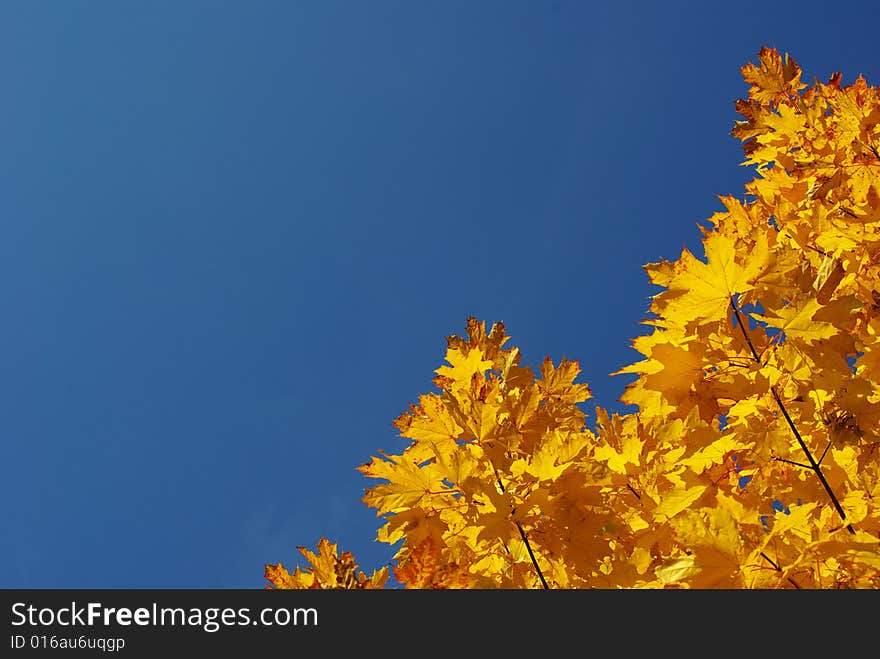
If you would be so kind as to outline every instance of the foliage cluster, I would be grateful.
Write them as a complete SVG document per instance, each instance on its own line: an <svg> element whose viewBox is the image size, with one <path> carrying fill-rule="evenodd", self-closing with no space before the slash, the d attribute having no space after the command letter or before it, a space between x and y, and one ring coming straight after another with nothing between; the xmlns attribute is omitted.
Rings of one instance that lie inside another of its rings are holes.
<svg viewBox="0 0 880 659"><path fill-rule="evenodd" d="M362 499L383 519L377 540L398 545L394 575L406 588L880 588L880 143L880 95L861 77L844 87L840 73L808 87L795 60L763 47L756 62L741 67L749 98L738 100L733 136L742 140L747 164L756 169L743 198L721 197L723 208L701 228L704 259L684 249L678 259L645 265L650 282L663 289L651 299L646 333L632 342L643 358L617 372L636 376L620 399L637 411L613 415L597 407L594 428L588 427L582 405L590 396L588 385L576 383L578 362L545 360L535 374L508 343L505 326L468 319L466 335L447 338L446 364L436 370L435 392L425 394L394 422L408 445L398 454L381 453L358 470L379 482ZM389 575L385 567L368 577L358 570L353 557L322 537L316 553L300 548L309 565L290 574L281 564L266 566L265 578L273 588L382 588Z"/></svg>

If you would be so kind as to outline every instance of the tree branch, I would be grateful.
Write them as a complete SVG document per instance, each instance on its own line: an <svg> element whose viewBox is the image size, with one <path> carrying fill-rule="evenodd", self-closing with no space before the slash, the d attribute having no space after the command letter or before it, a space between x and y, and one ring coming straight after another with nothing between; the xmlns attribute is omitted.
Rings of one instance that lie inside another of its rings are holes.
<svg viewBox="0 0 880 659"><path fill-rule="evenodd" d="M526 533L518 520L512 516L513 521L516 526L525 545L528 553L544 589L549 589L549 586L538 563ZM495 474L498 485L502 493L507 493L496 467L493 463L492 467Z"/></svg>
<svg viewBox="0 0 880 659"><path fill-rule="evenodd" d="M760 556L769 562L774 569L782 573L782 568L765 553L761 551ZM787 577L787 581L793 585L797 589L802 589L791 577Z"/></svg>
<svg viewBox="0 0 880 659"><path fill-rule="evenodd" d="M815 459L805 443L779 395L775 385L770 385L770 391L776 403L783 415L800 447L804 453L809 463L808 468L816 474L841 519L846 522L846 514L833 490L825 477L820 465ZM743 318L733 296L731 296L731 305L738 324L755 361L760 364L760 359L746 329ZM855 534L855 530L850 523L846 523L846 527L850 533Z"/></svg>

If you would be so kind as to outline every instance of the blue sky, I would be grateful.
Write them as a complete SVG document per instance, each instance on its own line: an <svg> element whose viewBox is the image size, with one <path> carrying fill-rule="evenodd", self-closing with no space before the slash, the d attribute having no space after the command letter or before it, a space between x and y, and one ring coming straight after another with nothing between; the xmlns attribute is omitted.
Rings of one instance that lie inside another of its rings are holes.
<svg viewBox="0 0 880 659"><path fill-rule="evenodd" d="M368 571L391 560L391 549L374 541L379 522L359 498L371 483L354 470L380 448L395 453L404 446L390 422L425 390L443 358L446 335L463 331L466 316L504 322L526 360L579 358L596 403L614 410L627 379L607 375L637 358L630 348L653 292L640 266L700 246L696 224L721 208L717 194L740 194L749 177L738 141L730 137L734 100L748 93L738 71L764 44L794 55L809 82L841 70L848 85L861 71L872 84L880 82L875 3L456 1L239 2L201 1L0 2L0 300L3 306L0 396L2 444L0 587L262 588L263 563L300 563L295 545L314 546L321 534L341 544Z"/></svg>

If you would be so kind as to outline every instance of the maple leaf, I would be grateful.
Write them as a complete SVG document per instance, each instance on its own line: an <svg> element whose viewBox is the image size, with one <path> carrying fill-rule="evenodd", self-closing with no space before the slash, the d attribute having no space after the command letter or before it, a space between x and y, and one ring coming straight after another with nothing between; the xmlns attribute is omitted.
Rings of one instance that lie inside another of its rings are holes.
<svg viewBox="0 0 880 659"><path fill-rule="evenodd" d="M853 320L852 314L857 309L853 299L836 300L823 306L816 297L798 296L779 307L770 309L764 314L751 313L751 316L757 320L784 332L787 337L800 339L809 343L833 337L846 329Z"/></svg>
<svg viewBox="0 0 880 659"><path fill-rule="evenodd" d="M731 452L749 447L751 443L745 441L732 432L723 435L708 445L681 459L678 463L687 467L698 475L713 465L722 463Z"/></svg>
<svg viewBox="0 0 880 659"><path fill-rule="evenodd" d="M593 452L593 460L604 460L610 470L622 474L627 474L627 465L639 467L642 457L644 441L635 435L628 434L620 438L619 449L610 443L597 446ZM604 410L600 413L607 419L607 415ZM606 420L605 427L609 425Z"/></svg>
<svg viewBox="0 0 880 659"><path fill-rule="evenodd" d="M778 103L788 100L800 90L808 86L800 81L801 70L794 60L787 55L781 56L774 48L762 47L758 54L760 62L757 66L751 62L741 67L741 72L746 82L751 84L749 91L749 98L761 104Z"/></svg>
<svg viewBox="0 0 880 659"><path fill-rule="evenodd" d="M266 564L264 576L270 583L266 589L382 589L389 575L386 568L376 571L369 577L358 571L353 555L349 552L338 553L337 544L323 537L318 542L316 553L303 546L296 547L310 564L304 571L297 567L292 575L280 562L276 566Z"/></svg>
<svg viewBox="0 0 880 659"><path fill-rule="evenodd" d="M419 407L413 406L409 412L403 414L395 420L394 424L401 432L402 436L418 441L435 442L443 442L454 441L460 437L462 429L455 421L447 407L439 396L433 394L421 395Z"/></svg>
<svg viewBox="0 0 880 659"><path fill-rule="evenodd" d="M613 374L632 373L643 375L640 384L646 388L663 393L664 398L673 405L680 405L703 382L705 375L707 348L695 335L684 337L668 331L656 331L649 337L642 337L643 340L636 343L636 348L650 358L618 370Z"/></svg>
<svg viewBox="0 0 880 659"><path fill-rule="evenodd" d="M440 382L448 382L453 390L470 386L474 375L481 375L488 369L492 368L494 362L484 359L484 351L478 347L470 347L466 352L459 349L448 349L446 359L452 366L442 366L435 371L440 377L445 379Z"/></svg>
<svg viewBox="0 0 880 659"><path fill-rule="evenodd" d="M407 588L427 589L458 589L467 588L471 579L466 568L454 562L443 561L440 555L440 547L438 541L429 536L408 552L400 567L394 568L395 577Z"/></svg>
<svg viewBox="0 0 880 659"><path fill-rule="evenodd" d="M368 491L363 498L364 503L377 509L377 514L400 512L417 506L425 499L449 489L443 482L443 473L440 466L434 463L422 466L403 456L389 455L381 452L387 459L373 457L370 462L357 468L367 477L387 479L389 483L376 486Z"/></svg>
<svg viewBox="0 0 880 659"><path fill-rule="evenodd" d="M664 522L685 510L698 500L706 490L708 486L702 485L698 485L690 487L684 485L680 485L660 496L660 504L654 508L653 512L654 520Z"/></svg>
<svg viewBox="0 0 880 659"><path fill-rule="evenodd" d="M264 578L271 583L265 587L268 589L274 588L281 589L305 589L312 588L316 582L314 575L300 572L296 569L294 574L290 574L280 561L277 565L273 565L269 564L265 565Z"/></svg>
<svg viewBox="0 0 880 659"><path fill-rule="evenodd" d="M541 380L539 388L545 397L572 404L583 402L589 399L591 395L589 386L585 384L573 384L581 370L577 361L562 360L557 368L547 356L542 363L541 370Z"/></svg>
<svg viewBox="0 0 880 659"><path fill-rule="evenodd" d="M654 572L657 577L662 583L667 585L676 583L698 574L701 570L694 556L683 556L669 559L655 569Z"/></svg>
<svg viewBox="0 0 880 659"><path fill-rule="evenodd" d="M704 244L707 261L702 263L685 248L676 267L676 276L669 282L667 291L655 296L654 310L667 322L679 326L695 320L707 321L726 317L726 312L733 296L754 289L750 280L762 272L769 257L767 250L750 254L747 260L738 252L734 240L720 233L713 233L704 240Z"/></svg>

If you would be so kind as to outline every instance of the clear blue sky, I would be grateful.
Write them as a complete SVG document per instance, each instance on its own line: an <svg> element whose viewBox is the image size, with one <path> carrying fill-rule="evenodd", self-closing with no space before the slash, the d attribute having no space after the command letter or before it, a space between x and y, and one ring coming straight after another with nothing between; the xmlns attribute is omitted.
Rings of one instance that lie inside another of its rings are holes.
<svg viewBox="0 0 880 659"><path fill-rule="evenodd" d="M354 470L380 448L396 453L404 446L390 422L425 390L443 358L446 335L462 331L467 315L505 323L528 363L565 356L580 360L596 404L615 409L627 379L607 375L637 357L630 347L653 291L640 266L699 246L696 224L721 208L717 194L738 194L749 177L738 141L729 136L735 99L747 93L738 71L765 44L793 54L810 82L841 69L846 85L861 71L873 85L880 82L876 3L459 1L5 1L0 4L0 275L0 430L2 441L0 587L263 587L263 563L299 563L295 545L313 546L322 534L351 551L367 571L390 560L391 549L374 541L379 521L359 499L370 482Z"/></svg>

